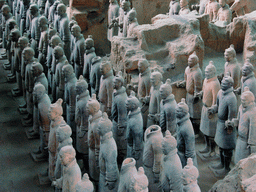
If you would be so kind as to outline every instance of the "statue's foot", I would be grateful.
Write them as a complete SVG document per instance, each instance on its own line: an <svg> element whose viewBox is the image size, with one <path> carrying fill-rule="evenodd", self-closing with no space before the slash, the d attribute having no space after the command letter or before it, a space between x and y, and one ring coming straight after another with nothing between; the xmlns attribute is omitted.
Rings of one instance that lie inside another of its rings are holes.
<svg viewBox="0 0 256 192"><path fill-rule="evenodd" d="M209 153L210 152L210 148L207 146L203 149L198 151L201 153Z"/></svg>
<svg viewBox="0 0 256 192"><path fill-rule="evenodd" d="M212 165L211 167L214 169L223 169L224 167L221 162L220 163Z"/></svg>
<svg viewBox="0 0 256 192"><path fill-rule="evenodd" d="M219 177L227 175L230 170L231 169L222 168L224 169L217 170L215 171L216 175L221 176Z"/></svg>

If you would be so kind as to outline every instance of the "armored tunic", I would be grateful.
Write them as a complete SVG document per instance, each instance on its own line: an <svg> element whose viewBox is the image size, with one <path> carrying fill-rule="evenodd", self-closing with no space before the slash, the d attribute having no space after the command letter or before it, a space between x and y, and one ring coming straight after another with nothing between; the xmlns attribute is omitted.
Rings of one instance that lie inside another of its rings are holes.
<svg viewBox="0 0 256 192"><path fill-rule="evenodd" d="M113 19L114 19L118 18L119 14L119 5L117 4L109 4L108 15L108 24L110 27L112 20ZM117 36L118 34L118 27L113 27L110 29L108 29L108 40L111 41L113 37L113 36Z"/></svg>
<svg viewBox="0 0 256 192"><path fill-rule="evenodd" d="M215 137L215 141L218 146L223 149L234 149L236 144L236 132L235 130L230 134L227 133L227 130L225 126L225 121L230 120L230 121L237 116L237 100L235 95L233 91L233 87L230 88L224 91L222 90L219 91L217 97L217 102L215 106L214 107L217 112L218 112L218 116L217 127Z"/></svg>
<svg viewBox="0 0 256 192"><path fill-rule="evenodd" d="M253 104L245 108L243 108L241 104L238 115L239 122L238 131L238 136L236 145L235 156L235 164L237 164L240 160L248 157L251 153L251 151L249 145L256 146L256 117L255 119L256 109L254 102Z"/></svg>
<svg viewBox="0 0 256 192"><path fill-rule="evenodd" d="M244 88L247 87L248 87L250 91L254 94L254 95L256 99L256 80L254 72L253 72L247 76L242 76L241 81L241 93L245 92L244 91Z"/></svg>
<svg viewBox="0 0 256 192"><path fill-rule="evenodd" d="M92 62L90 74L90 78L89 78L90 80L91 94L95 94L98 95L100 86L101 73L100 72L100 63L102 62L96 61L94 62Z"/></svg>
<svg viewBox="0 0 256 192"><path fill-rule="evenodd" d="M65 62L67 61L67 60L65 56L64 56L58 60L58 64L56 65L55 80L56 87L57 91L57 98L64 98L64 93L65 83L65 79L63 74L62 73L62 69L64 66L65 65L69 64Z"/></svg>
<svg viewBox="0 0 256 192"><path fill-rule="evenodd" d="M225 65L225 73L224 71L225 75L228 71L229 72L234 81L234 86L233 84L234 89L238 88L240 83L239 80L240 82L240 67L238 62L236 58L231 62L226 62Z"/></svg>
<svg viewBox="0 0 256 192"><path fill-rule="evenodd" d="M80 75L82 75L82 73L84 62L85 45L85 40L82 34L79 34L81 35L77 38L75 38L75 43L72 55L72 63L74 63L75 68L74 66L76 77L77 78L79 78Z"/></svg>
<svg viewBox="0 0 256 192"><path fill-rule="evenodd" d="M35 57L39 56L38 55L38 47L41 34L38 21L40 16L39 14L38 16L34 17L33 18L31 22L30 28L30 32L32 41L31 44L31 49L32 47L35 51Z"/></svg>
<svg viewBox="0 0 256 192"><path fill-rule="evenodd" d="M160 179L162 190L164 192L168 192L172 191L179 192L183 192L182 187L183 189L182 178L182 167L180 159L178 155L177 154L177 149L175 148L174 150L170 151L168 155L163 155L162 162L162 166Z"/></svg>
<svg viewBox="0 0 256 192"><path fill-rule="evenodd" d="M88 155L88 121L89 115L87 111L86 110L86 106L89 99L90 99L89 92L87 89L85 92L81 94L76 96L76 112L75 116L76 128L76 148L78 152L84 154Z"/></svg>
<svg viewBox="0 0 256 192"><path fill-rule="evenodd" d="M195 66L191 68L188 66L185 70L184 79L185 77L186 85L186 89L187 93L186 97L186 101L189 108L189 113L191 118L196 119L200 119L201 115L202 104L201 100L198 100L196 103L194 100L194 94L200 92L202 89L202 82L203 78L201 69L199 68L199 64L196 64Z"/></svg>
<svg viewBox="0 0 256 192"><path fill-rule="evenodd" d="M217 78L218 77L214 77L210 79L205 79L203 85L203 106L202 110L201 117L200 129L203 134L207 136L214 137L216 132L217 120L218 119L217 114L210 115L209 117L208 112L209 107L210 107L216 104L218 91L220 90L220 84Z"/></svg>
<svg viewBox="0 0 256 192"><path fill-rule="evenodd" d="M47 75L48 73L48 68L46 64L46 60L48 45L48 30L44 30L46 31L41 32L41 35L38 48L39 52L38 61L39 59L39 61L42 65L44 69L44 71Z"/></svg>
<svg viewBox="0 0 256 192"><path fill-rule="evenodd" d="M89 78L91 70L92 60L95 56L96 58L95 49L93 46L91 49L89 49L85 50L84 55L84 60L83 71L83 75L85 78L87 82L89 82Z"/></svg>
<svg viewBox="0 0 256 192"><path fill-rule="evenodd" d="M182 167L185 167L187 163L187 159L190 158L192 158L194 166L198 167L197 166L197 160L195 150L195 136L192 124L189 118L189 113L182 118L181 119L177 119L177 146L178 154L180 158L182 165Z"/></svg>
<svg viewBox="0 0 256 192"><path fill-rule="evenodd" d="M177 104L175 100L175 96L172 94L165 99L166 100L161 100L160 107L160 126L162 130L163 133L165 133L166 129L167 131L168 129L173 136L176 132L176 108Z"/></svg>
<svg viewBox="0 0 256 192"><path fill-rule="evenodd" d="M112 135L112 132L108 132L102 137L101 138L100 148L99 159L100 174L99 185L99 192L109 192L111 191L116 192L118 187L119 173L117 162L117 148L116 143ZM111 190L108 189L108 186L106 186L106 181L112 182L116 182L115 184L115 188Z"/></svg>

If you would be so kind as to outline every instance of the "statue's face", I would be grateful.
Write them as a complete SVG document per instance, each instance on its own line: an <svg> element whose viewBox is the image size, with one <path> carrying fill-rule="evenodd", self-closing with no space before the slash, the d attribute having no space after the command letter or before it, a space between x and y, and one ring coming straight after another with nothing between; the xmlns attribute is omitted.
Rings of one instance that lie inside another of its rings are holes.
<svg viewBox="0 0 256 192"><path fill-rule="evenodd" d="M224 78L223 79L221 83L221 89L224 91L228 89L233 85Z"/></svg>
<svg viewBox="0 0 256 192"><path fill-rule="evenodd" d="M184 7L188 5L188 1L186 0L180 0L180 6L183 7Z"/></svg>
<svg viewBox="0 0 256 192"><path fill-rule="evenodd" d="M109 68L107 64L101 64L100 67L100 71L102 75L104 75L108 73L109 72Z"/></svg>
<svg viewBox="0 0 256 192"><path fill-rule="evenodd" d="M128 17L128 21L132 22L133 20L134 22L135 16L136 15L131 14L129 14Z"/></svg>
<svg viewBox="0 0 256 192"><path fill-rule="evenodd" d="M115 78L113 80L113 88L117 90L121 88L121 86L122 86L120 81Z"/></svg>
<svg viewBox="0 0 256 192"><path fill-rule="evenodd" d="M64 8L62 7L57 7L57 14L60 16L62 16L65 12Z"/></svg>
<svg viewBox="0 0 256 192"><path fill-rule="evenodd" d="M26 51L22 53L24 60L27 61L31 60L33 57L33 56L30 51Z"/></svg>
<svg viewBox="0 0 256 192"><path fill-rule="evenodd" d="M53 49L57 46L59 45L60 41L57 39L52 39L50 42L50 44Z"/></svg>
<svg viewBox="0 0 256 192"><path fill-rule="evenodd" d="M140 73L143 73L147 68L145 65L139 62L138 65L138 69Z"/></svg>
<svg viewBox="0 0 256 192"><path fill-rule="evenodd" d="M226 4L226 0L219 0L219 3L221 7L224 7Z"/></svg>
<svg viewBox="0 0 256 192"><path fill-rule="evenodd" d="M4 17L7 17L10 11L6 8L2 10L2 13Z"/></svg>
<svg viewBox="0 0 256 192"><path fill-rule="evenodd" d="M154 75L151 75L150 80L150 81L152 85L152 86L156 86L160 84L160 82L161 82L159 78Z"/></svg>
<svg viewBox="0 0 256 192"><path fill-rule="evenodd" d="M159 92L160 92L160 96L162 99L166 99L170 94L170 93L165 87L161 86Z"/></svg>
<svg viewBox="0 0 256 192"><path fill-rule="evenodd" d="M63 74L64 78L68 78L70 74L70 71L66 69L62 68L62 76Z"/></svg>
<svg viewBox="0 0 256 192"><path fill-rule="evenodd" d="M69 164L71 161L71 155L67 153L60 153L60 158L61 164L65 166L69 165Z"/></svg>
<svg viewBox="0 0 256 192"><path fill-rule="evenodd" d="M71 31L71 32L74 37L78 37L80 35L80 31L76 28L73 28L72 26Z"/></svg>
<svg viewBox="0 0 256 192"><path fill-rule="evenodd" d="M194 67L197 63L196 59L190 56L188 59L188 65L190 68Z"/></svg>
<svg viewBox="0 0 256 192"><path fill-rule="evenodd" d="M29 44L21 40L19 40L18 42L18 46L21 47L19 48L23 50L26 46L27 48L27 44Z"/></svg>
<svg viewBox="0 0 256 192"><path fill-rule="evenodd" d="M38 11L39 10L34 7L31 7L30 10L31 15L34 15L32 16L36 15L36 14Z"/></svg>
<svg viewBox="0 0 256 192"><path fill-rule="evenodd" d="M248 76L251 72L248 66L244 65L242 68L242 76Z"/></svg>
<svg viewBox="0 0 256 192"><path fill-rule="evenodd" d="M169 150L168 144L163 138L162 144L161 142L162 146L162 150L164 155L167 155L168 154L170 149Z"/></svg>
<svg viewBox="0 0 256 192"><path fill-rule="evenodd" d="M180 119L180 118L184 117L185 113L181 107L176 107L176 117Z"/></svg>
<svg viewBox="0 0 256 192"><path fill-rule="evenodd" d="M225 51L224 56L224 57L227 62L233 61L234 59L233 53L232 55L230 52Z"/></svg>
<svg viewBox="0 0 256 192"><path fill-rule="evenodd" d="M243 94L241 97L241 103L243 108L246 108L251 105L250 99L249 101Z"/></svg>
<svg viewBox="0 0 256 192"><path fill-rule="evenodd" d="M86 112L90 115L94 114L95 110L94 112L94 108L92 104L87 104L86 107Z"/></svg>
<svg viewBox="0 0 256 192"><path fill-rule="evenodd" d="M54 50L54 55L56 59L60 59L63 55L58 51Z"/></svg>
<svg viewBox="0 0 256 192"><path fill-rule="evenodd" d="M56 112L51 106L48 111L48 116L50 120L54 120L55 119L59 116L57 112L56 114Z"/></svg>
<svg viewBox="0 0 256 192"><path fill-rule="evenodd" d="M191 179L189 175L184 171L182 173L182 179L183 185L187 185L191 183Z"/></svg>
<svg viewBox="0 0 256 192"><path fill-rule="evenodd" d="M128 11L130 7L130 6L127 2L123 1L121 5L121 7L124 11Z"/></svg>
<svg viewBox="0 0 256 192"><path fill-rule="evenodd" d="M207 68L205 70L205 75L206 79L210 79L214 77L215 76L215 72L214 71Z"/></svg>
<svg viewBox="0 0 256 192"><path fill-rule="evenodd" d="M39 72L39 70L37 69L38 68L33 65L32 66L31 71L33 77L37 77Z"/></svg>

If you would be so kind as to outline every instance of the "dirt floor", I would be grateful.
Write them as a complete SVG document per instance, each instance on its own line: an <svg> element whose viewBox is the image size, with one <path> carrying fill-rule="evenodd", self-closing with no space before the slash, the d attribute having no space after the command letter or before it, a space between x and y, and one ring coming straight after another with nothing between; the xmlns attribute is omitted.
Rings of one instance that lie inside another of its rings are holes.
<svg viewBox="0 0 256 192"><path fill-rule="evenodd" d="M47 169L47 162L41 163L37 163L33 161L30 155L31 151L36 149L39 145L39 140L28 140L25 133L26 128L22 127L21 122L21 116L17 110L18 105L23 102L23 98L21 97L16 98L11 96L10 90L15 87L15 83L7 83L6 75L11 72L3 70L2 64L6 61L0 60L0 112L1 110L0 121L1 130L0 139L0 192L24 192L22 191L30 192L40 192L55 191L51 186L40 186L38 181L37 174ZM207 192L218 179L213 174L208 167L213 162L203 161L198 157L199 172L200 172L199 184L202 192ZM213 60L219 72L223 69L224 65L223 53L212 53L205 59L204 64L205 65L211 60ZM197 150L203 148L203 140L202 136L197 139L196 148ZM238 59L241 61L241 54Z"/></svg>

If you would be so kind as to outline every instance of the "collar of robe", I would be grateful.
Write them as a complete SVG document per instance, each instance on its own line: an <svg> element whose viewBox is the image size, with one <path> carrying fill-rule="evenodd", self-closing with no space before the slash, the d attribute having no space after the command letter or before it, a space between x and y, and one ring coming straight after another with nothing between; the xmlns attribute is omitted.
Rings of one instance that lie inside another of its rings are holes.
<svg viewBox="0 0 256 192"><path fill-rule="evenodd" d="M86 49L85 52L86 56L87 55L91 53L95 52L95 48L93 47L89 48L91 49Z"/></svg>
<svg viewBox="0 0 256 192"><path fill-rule="evenodd" d="M251 78L255 77L255 76L254 72L252 72L246 76L242 76L242 81L243 83L247 80Z"/></svg>

